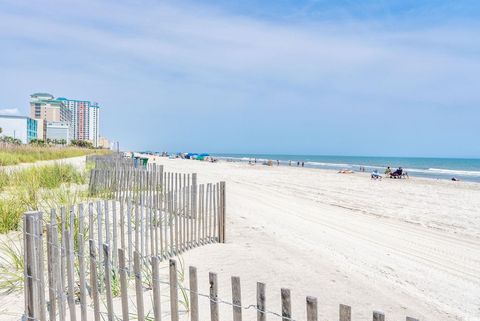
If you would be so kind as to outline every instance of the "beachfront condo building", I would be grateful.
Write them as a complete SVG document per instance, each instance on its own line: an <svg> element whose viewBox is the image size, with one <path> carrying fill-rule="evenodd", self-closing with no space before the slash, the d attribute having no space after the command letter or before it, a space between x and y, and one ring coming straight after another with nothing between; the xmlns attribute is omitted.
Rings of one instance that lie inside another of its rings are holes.
<svg viewBox="0 0 480 321"><path fill-rule="evenodd" d="M29 117L24 116L8 115L0 115L0 127L2 130L0 136L7 136L12 137L20 140L24 144L28 144L32 140L37 138L37 121Z"/></svg>
<svg viewBox="0 0 480 321"><path fill-rule="evenodd" d="M31 117L37 119L42 119L48 122L54 122L69 123L70 132L68 136L70 140L81 140L90 142L97 148L99 144L99 107L97 103L84 100L75 100L61 97L57 98L50 94L46 93L37 93L32 95L30 100L31 110ZM46 133L49 129L45 127L43 139L47 138Z"/></svg>
<svg viewBox="0 0 480 321"><path fill-rule="evenodd" d="M99 107L98 103L84 100L76 100L64 98L57 98L61 101L68 107L72 114L71 115L72 133L73 135L71 139L88 141L92 143L94 147L99 147Z"/></svg>
<svg viewBox="0 0 480 321"><path fill-rule="evenodd" d="M41 125L37 128L38 130L37 135L38 139L46 140L46 127L45 122L61 122L70 124L72 117L72 113L62 100L55 99L53 95L46 93L35 93L30 96L30 102L31 118L37 119Z"/></svg>

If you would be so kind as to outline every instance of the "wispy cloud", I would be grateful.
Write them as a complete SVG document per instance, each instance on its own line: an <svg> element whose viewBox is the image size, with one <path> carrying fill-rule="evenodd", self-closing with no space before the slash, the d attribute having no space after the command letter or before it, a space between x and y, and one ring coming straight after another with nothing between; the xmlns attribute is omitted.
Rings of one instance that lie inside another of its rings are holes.
<svg viewBox="0 0 480 321"><path fill-rule="evenodd" d="M380 17L376 14L365 19L345 15L337 21L320 14L321 19L306 19L298 12L290 19L263 19L203 5L183 2L153 2L69 1L68 5L54 0L36 2L7 0L0 11L0 48L5 55L0 67L10 74L40 75L45 72L51 73L47 88L57 88L56 80L69 81L78 88L94 82L93 99L118 102L123 100L105 96L114 94L131 103L128 96L133 92L144 97L142 103L161 100L160 105L178 106L181 110L195 113L200 109L247 109L261 117L274 106L277 111L300 107L318 115L331 111L335 117L339 116L335 110L354 111L362 108L368 114L401 112L408 114L419 111L425 116L440 108L469 108L480 104L478 85L480 78L480 24L467 19L448 21L444 23L393 23L387 15ZM157 107L139 106L145 112L160 112ZM318 3L312 2L305 10L313 12ZM425 7L411 15L417 17ZM338 12L336 6L326 12ZM18 49L13 52L11 43Z"/></svg>
<svg viewBox="0 0 480 321"><path fill-rule="evenodd" d="M7 108L5 109L0 109L0 115L18 115L19 113L19 109L17 108Z"/></svg>

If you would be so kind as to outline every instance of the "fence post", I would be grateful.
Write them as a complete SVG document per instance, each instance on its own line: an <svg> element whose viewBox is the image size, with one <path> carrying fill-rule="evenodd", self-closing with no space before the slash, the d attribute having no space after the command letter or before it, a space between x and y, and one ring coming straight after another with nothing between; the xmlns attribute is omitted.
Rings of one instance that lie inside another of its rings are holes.
<svg viewBox="0 0 480 321"><path fill-rule="evenodd" d="M24 286L25 290L25 314L26 318L31 319L35 319L36 315L35 307L37 298L36 298L34 289L35 267L35 256L34 223L36 212L28 212L24 214L24 260L25 284Z"/></svg>
<svg viewBox="0 0 480 321"><path fill-rule="evenodd" d="M159 258L156 256L152 256L152 272L153 294L153 303L154 315L155 321L161 321L161 299L159 273Z"/></svg>
<svg viewBox="0 0 480 321"><path fill-rule="evenodd" d="M242 321L241 293L241 289L240 278L235 276L234 275L231 279L232 285L232 291L233 317L233 321Z"/></svg>
<svg viewBox="0 0 480 321"><path fill-rule="evenodd" d="M307 308L306 306L307 312L307 321L317 321L318 319L317 299L317 298L309 296L307 296L306 301Z"/></svg>
<svg viewBox="0 0 480 321"><path fill-rule="evenodd" d="M39 298L38 302L39 306L40 318L41 321L47 321L46 311L45 288L44 265L43 239L43 213L38 211L35 217L35 249L37 261L37 266L36 270L38 275L37 274L38 283L37 287Z"/></svg>
<svg viewBox="0 0 480 321"><path fill-rule="evenodd" d="M55 263L53 236L52 230L53 228L52 224L56 223L47 224L46 231L47 229L47 271L48 275L49 295L49 301L50 305L49 310L49 320L54 321L56 318L56 298L55 294L56 286L56 278L55 273L56 269L54 261Z"/></svg>
<svg viewBox="0 0 480 321"><path fill-rule="evenodd" d="M90 265L90 282L93 302L94 304L94 321L100 321L99 299L98 294L99 296L98 281L97 264L96 260L95 247L94 240L90 239L89 242Z"/></svg>
<svg viewBox="0 0 480 321"><path fill-rule="evenodd" d="M68 293L67 299L69 308L70 318L71 321L76 321L75 298L74 299L75 294L75 290L74 288L75 284L74 279L74 266L73 245L71 241L69 228L64 231L63 239L65 239L66 255L67 279L68 285L68 289L67 293Z"/></svg>
<svg viewBox="0 0 480 321"><path fill-rule="evenodd" d="M143 321L145 320L144 313L143 290L142 280L140 255L138 251L134 251L134 264L135 284L136 292L137 310L138 321Z"/></svg>
<svg viewBox="0 0 480 321"><path fill-rule="evenodd" d="M373 321L385 321L385 317L384 313L377 311L373 311Z"/></svg>
<svg viewBox="0 0 480 321"><path fill-rule="evenodd" d="M340 304L339 309L339 320L342 321L351 321L351 307L346 305Z"/></svg>
<svg viewBox="0 0 480 321"><path fill-rule="evenodd" d="M288 289L282 288L281 291L282 311L282 320L285 321L289 321L291 318L291 297L290 290Z"/></svg>
<svg viewBox="0 0 480 321"><path fill-rule="evenodd" d="M197 173L192 173L192 207L193 217L196 218L197 218L197 194L198 192Z"/></svg>
<svg viewBox="0 0 480 321"><path fill-rule="evenodd" d="M189 269L189 280L190 292L191 314L191 321L199 321L198 308L198 290L197 275L197 271L196 267L190 266Z"/></svg>
<svg viewBox="0 0 480 321"><path fill-rule="evenodd" d="M219 232L220 243L225 243L225 228L226 222L225 224L226 212L226 197L225 199L226 191L226 185L224 181L220 182L220 217L219 222L220 220L221 224L219 224L220 231Z"/></svg>
<svg viewBox="0 0 480 321"><path fill-rule="evenodd" d="M210 296L210 307L211 321L219 321L218 302L217 304L218 294L218 290L217 277L216 273L209 272Z"/></svg>
<svg viewBox="0 0 480 321"><path fill-rule="evenodd" d="M107 305L108 319L109 321L113 321L114 319L113 303L112 298L111 275L111 265L110 256L109 245L107 244L103 244L104 260L104 269L105 269L104 273L105 283L106 295Z"/></svg>
<svg viewBox="0 0 480 321"><path fill-rule="evenodd" d="M266 285L263 283L257 282L257 321L266 321L266 312L265 314L266 306L266 290L265 292Z"/></svg>
<svg viewBox="0 0 480 321"><path fill-rule="evenodd" d="M129 321L128 297L128 289L127 276L125 258L125 253L123 247L122 249L118 249L119 269L120 280L121 290L122 315L122 320L125 321Z"/></svg>
<svg viewBox="0 0 480 321"><path fill-rule="evenodd" d="M85 234L84 233L84 208L83 204L80 204L78 209L79 215L79 220L78 224L79 228L78 233L78 257L79 267L80 297L81 319L83 321L87 321L87 313L86 290L86 279L84 253Z"/></svg>
<svg viewBox="0 0 480 321"><path fill-rule="evenodd" d="M178 283L177 274L176 261L170 258L169 263L169 268L170 290L170 301L171 317L171 321L178 321L179 319L178 306Z"/></svg>

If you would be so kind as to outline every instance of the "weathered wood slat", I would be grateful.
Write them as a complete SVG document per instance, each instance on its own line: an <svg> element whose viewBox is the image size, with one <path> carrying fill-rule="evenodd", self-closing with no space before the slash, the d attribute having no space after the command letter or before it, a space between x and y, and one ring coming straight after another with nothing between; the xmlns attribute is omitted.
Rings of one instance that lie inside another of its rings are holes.
<svg viewBox="0 0 480 321"><path fill-rule="evenodd" d="M317 302L317 298L309 296L307 296L306 300L307 320L308 321L317 321L318 319L318 313Z"/></svg>
<svg viewBox="0 0 480 321"><path fill-rule="evenodd" d="M119 267L120 282L121 290L122 315L122 321L129 321L128 294L128 286L126 266L125 253L123 247L122 249L118 249Z"/></svg>
<svg viewBox="0 0 480 321"><path fill-rule="evenodd" d="M266 285L263 283L257 282L257 321L266 321L266 312L265 314L266 308Z"/></svg>
<svg viewBox="0 0 480 321"><path fill-rule="evenodd" d="M218 301L217 303L218 297L218 288L217 277L216 273L209 272L210 295L210 309L211 321L219 321L219 314Z"/></svg>
<svg viewBox="0 0 480 321"><path fill-rule="evenodd" d="M232 306L233 314L233 321L242 321L242 310L241 289L240 278L235 276L234 275L231 279L232 287L232 300L233 308Z"/></svg>
<svg viewBox="0 0 480 321"><path fill-rule="evenodd" d="M176 261L171 259L169 262L169 266L170 300L170 305L171 321L178 321L179 319L178 302L178 279L177 272Z"/></svg>

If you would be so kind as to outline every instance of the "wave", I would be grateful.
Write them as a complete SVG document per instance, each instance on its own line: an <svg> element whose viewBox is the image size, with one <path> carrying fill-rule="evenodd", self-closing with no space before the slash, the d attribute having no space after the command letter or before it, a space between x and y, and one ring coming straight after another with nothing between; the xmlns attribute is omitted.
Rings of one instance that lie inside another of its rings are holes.
<svg viewBox="0 0 480 321"><path fill-rule="evenodd" d="M457 170L445 168L417 168L413 167L411 168L403 168L406 172L423 176L445 177L454 176L472 177L476 179L480 177L480 171ZM387 166L375 165L339 163L327 162L305 161L305 166L309 167L320 168L345 169L359 170L361 167L365 168L367 172L377 170L382 173ZM224 156L217 156L219 159L244 162L253 161L256 157ZM269 159L263 158L256 158L257 163L263 163L269 161ZM283 165L289 165L289 160L283 159L279 161ZM297 160L292 160L292 165L296 165ZM276 161L274 158L270 160ZM395 168L391 169L395 171Z"/></svg>
<svg viewBox="0 0 480 321"><path fill-rule="evenodd" d="M480 171L475 171L455 170L447 169L435 168L429 168L428 171L441 174L450 174L454 175L471 176L479 176L480 178Z"/></svg>

